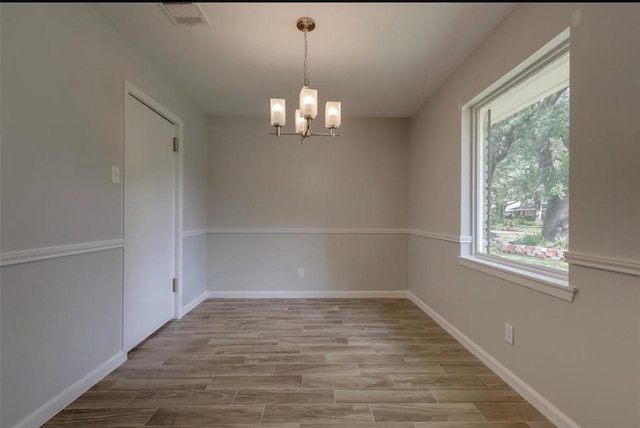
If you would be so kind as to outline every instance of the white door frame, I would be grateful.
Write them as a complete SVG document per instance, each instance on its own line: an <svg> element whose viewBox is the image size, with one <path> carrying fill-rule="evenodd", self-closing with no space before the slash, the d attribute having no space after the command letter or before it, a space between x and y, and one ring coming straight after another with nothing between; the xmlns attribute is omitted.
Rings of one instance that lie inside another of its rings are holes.
<svg viewBox="0 0 640 428"><path fill-rule="evenodd" d="M182 292L183 250L182 236L183 232L183 159L184 141L183 137L184 125L183 121L177 116L129 82L124 80L123 117L123 159L124 157L125 131L124 122L127 112L127 97L132 96L141 102L174 125L179 143L176 160L176 180L175 187L176 191L175 222L175 276L177 280L177 290L174 296L174 319L178 319L182 318L182 303L183 299ZM122 312L123 316L122 349L125 349L125 330L126 326L124 304L124 262L123 264L123 293ZM124 187L123 185L122 200L122 235L124 240L124 227L125 223L124 212ZM124 167L124 160L122 164Z"/></svg>

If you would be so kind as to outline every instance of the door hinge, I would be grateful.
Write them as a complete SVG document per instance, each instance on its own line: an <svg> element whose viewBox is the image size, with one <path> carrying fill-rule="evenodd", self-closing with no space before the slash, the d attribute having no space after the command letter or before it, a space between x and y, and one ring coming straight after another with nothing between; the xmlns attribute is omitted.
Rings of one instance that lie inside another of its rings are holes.
<svg viewBox="0 0 640 428"><path fill-rule="evenodd" d="M174 137L173 140L173 151L176 152L178 151L179 143L178 137Z"/></svg>
<svg viewBox="0 0 640 428"><path fill-rule="evenodd" d="M173 278L172 283L172 290L173 292L177 292L177 278Z"/></svg>

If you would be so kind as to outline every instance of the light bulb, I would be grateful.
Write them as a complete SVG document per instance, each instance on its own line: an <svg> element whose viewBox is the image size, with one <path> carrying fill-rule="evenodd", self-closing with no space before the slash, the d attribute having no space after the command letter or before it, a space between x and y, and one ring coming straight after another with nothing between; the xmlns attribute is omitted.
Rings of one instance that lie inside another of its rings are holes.
<svg viewBox="0 0 640 428"><path fill-rule="evenodd" d="M285 101L284 99L270 99L271 109L271 126L284 126L286 122Z"/></svg>
<svg viewBox="0 0 640 428"><path fill-rule="evenodd" d="M341 123L341 102L326 102L325 107L325 128L338 128Z"/></svg>
<svg viewBox="0 0 640 428"><path fill-rule="evenodd" d="M299 102L301 115L306 118L314 119L317 115L317 90L308 88L307 86L304 86L300 92Z"/></svg>
<svg viewBox="0 0 640 428"><path fill-rule="evenodd" d="M300 111L298 108L295 112L295 129L296 133L300 134L304 134L306 132L307 128L307 122L305 118L301 116Z"/></svg>

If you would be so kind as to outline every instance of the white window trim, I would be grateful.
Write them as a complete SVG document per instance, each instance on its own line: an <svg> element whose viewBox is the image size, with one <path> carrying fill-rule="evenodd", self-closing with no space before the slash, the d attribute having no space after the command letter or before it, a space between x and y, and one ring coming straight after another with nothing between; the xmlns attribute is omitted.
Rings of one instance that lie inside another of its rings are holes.
<svg viewBox="0 0 640 428"><path fill-rule="evenodd" d="M483 257L479 255L474 255L464 256L459 256L459 264L466 267L504 280L556 297L569 302L573 301L574 297L577 292L577 288L570 286L566 279L562 279L546 274L538 273L528 269L524 269L509 265L501 261L499 263L488 257Z"/></svg>
<svg viewBox="0 0 640 428"><path fill-rule="evenodd" d="M466 128L470 138L463 138L463 143L469 144L470 151L465 169L469 170L471 178L469 195L470 199L469 209L465 217L463 209L463 224L467 223L472 236L472 245L461 245L460 265L569 302L573 301L578 289L569 285L568 274L559 270L548 269L511 261L499 257L478 253L479 237L482 232L478 212L478 196L482 190L477 163L478 150L476 136L476 111L489 102L517 85L565 54L569 51L569 29L561 34L533 55L510 73L491 86L463 108L463 124L468 123L471 129Z"/></svg>

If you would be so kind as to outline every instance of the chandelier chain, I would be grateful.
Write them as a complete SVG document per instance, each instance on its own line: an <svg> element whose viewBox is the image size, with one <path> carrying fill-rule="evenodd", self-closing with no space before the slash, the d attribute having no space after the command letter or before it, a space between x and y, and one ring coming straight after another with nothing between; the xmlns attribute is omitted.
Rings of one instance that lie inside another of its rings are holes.
<svg viewBox="0 0 640 428"><path fill-rule="evenodd" d="M303 65L304 81L304 86L309 86L309 79L307 73L307 60L308 48L307 35L307 31L306 29L303 31L304 35L304 61Z"/></svg>

